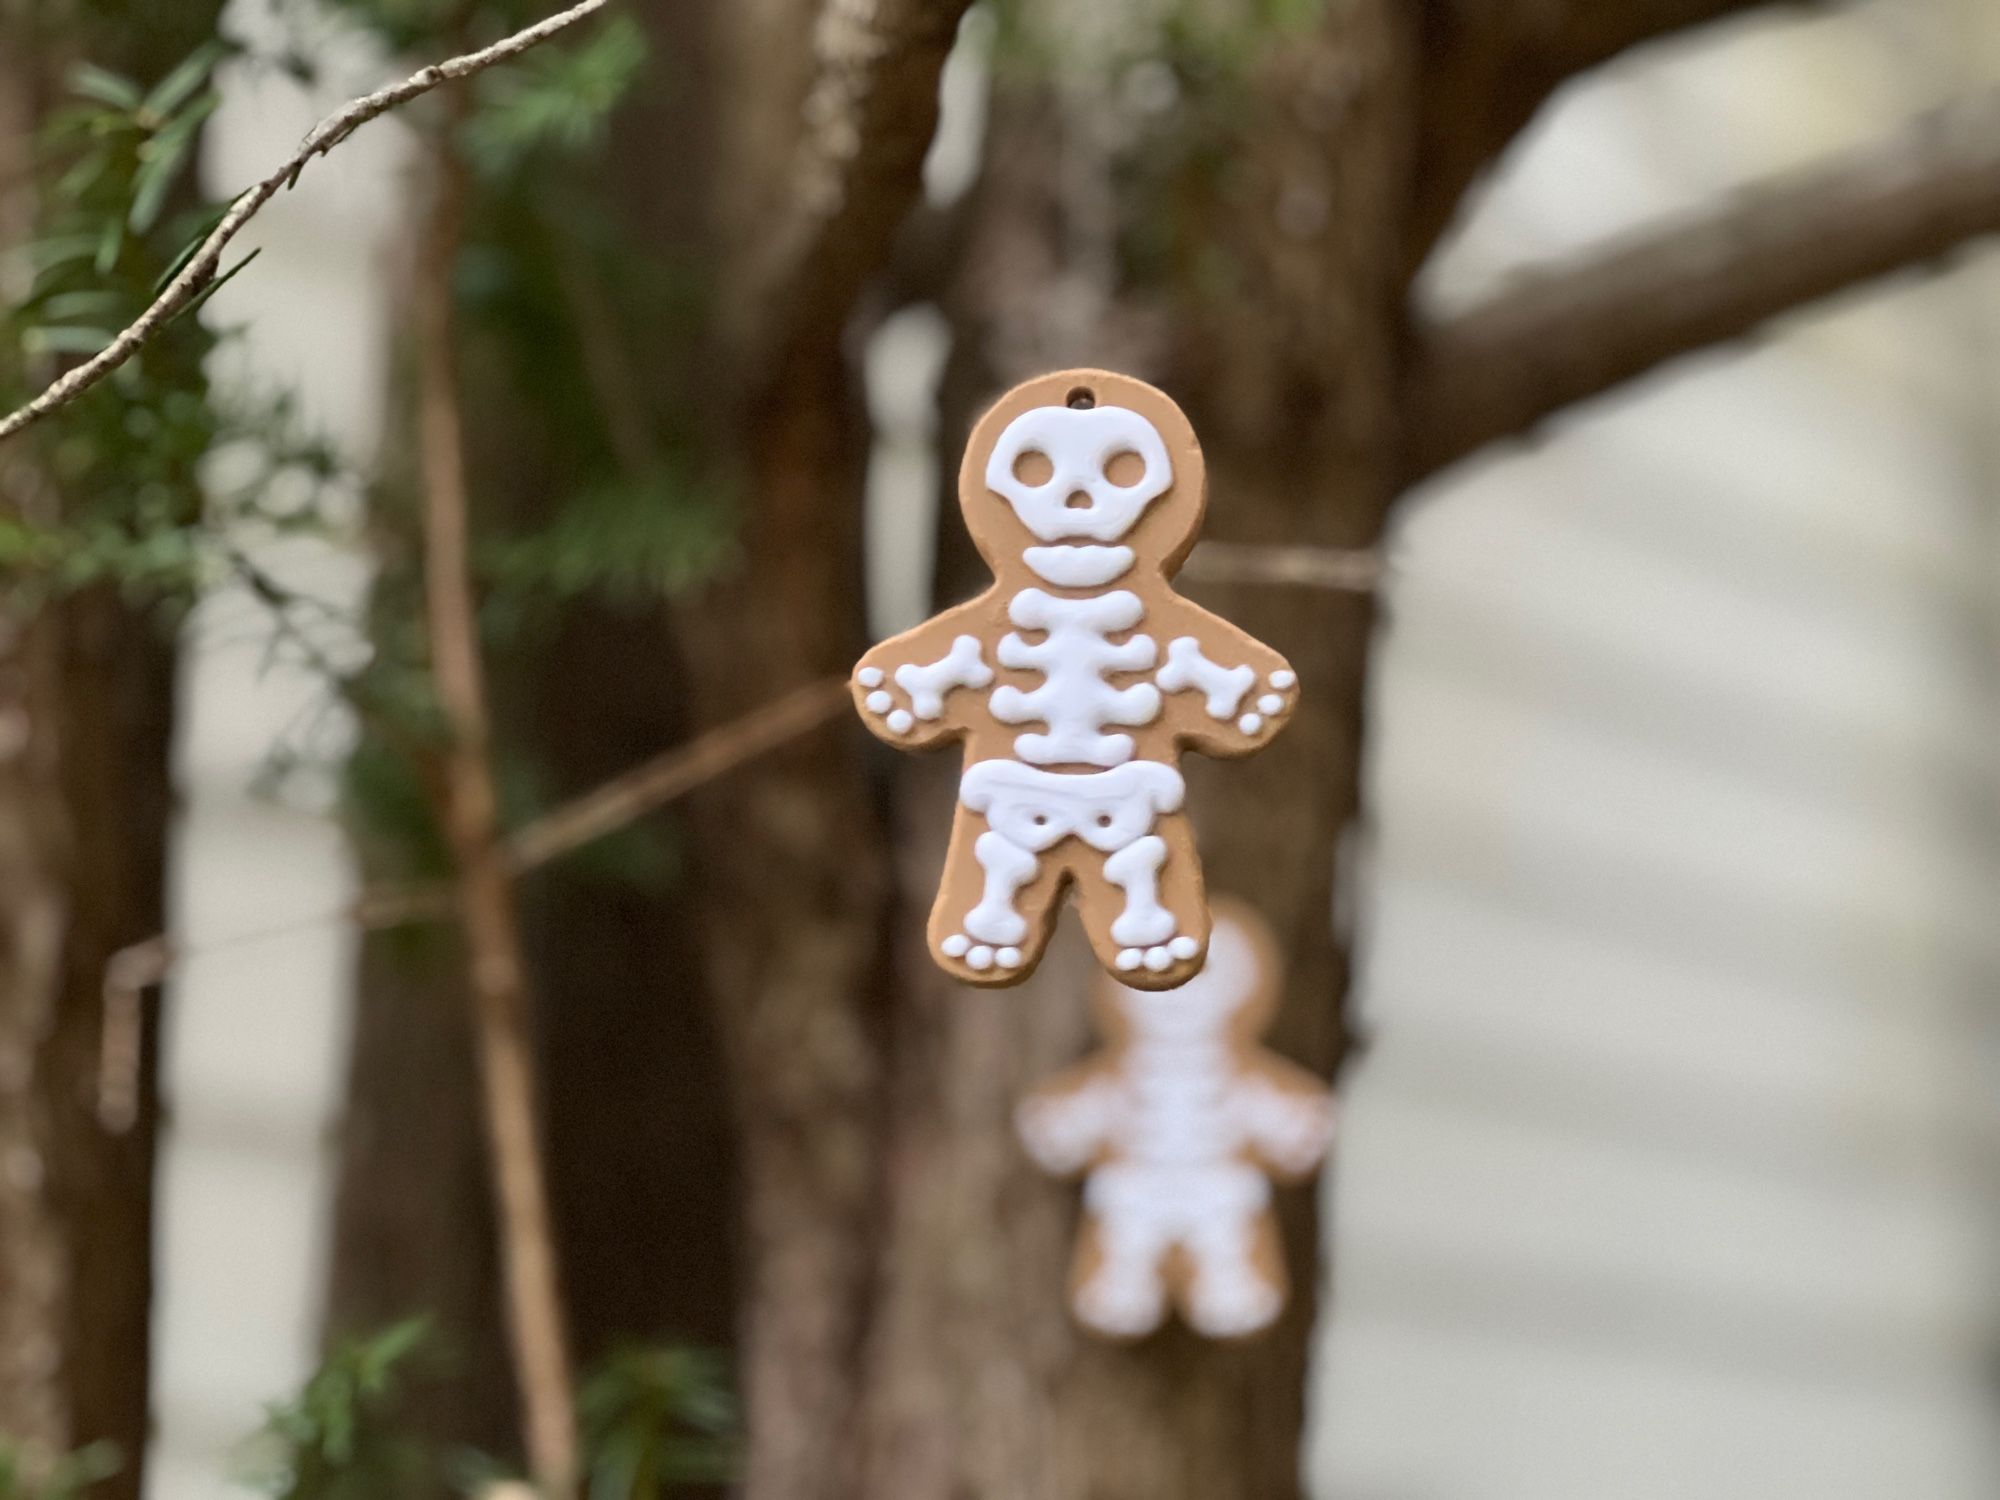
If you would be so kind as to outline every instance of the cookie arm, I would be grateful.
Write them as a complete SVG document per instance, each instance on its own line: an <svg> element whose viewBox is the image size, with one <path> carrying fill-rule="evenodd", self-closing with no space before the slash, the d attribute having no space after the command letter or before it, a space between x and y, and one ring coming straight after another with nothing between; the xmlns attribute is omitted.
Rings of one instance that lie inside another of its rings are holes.
<svg viewBox="0 0 2000 1500"><path fill-rule="evenodd" d="M1047 1171L1059 1175L1074 1175L1091 1166L1109 1149L1122 1105L1121 1094L1115 1083L1101 1072L1088 1071L1039 1089L1019 1104L1015 1120L1018 1135L1030 1156Z"/></svg>
<svg viewBox="0 0 2000 1500"><path fill-rule="evenodd" d="M1177 596L1157 616L1162 658L1153 680L1168 697L1189 695L1189 710L1178 713L1180 739L1199 752L1221 756L1243 755L1261 746L1287 721L1299 697L1296 674L1281 654L1227 621Z"/></svg>
<svg viewBox="0 0 2000 1500"><path fill-rule="evenodd" d="M1281 1179L1290 1180L1306 1177L1321 1161L1334 1138L1335 1116L1332 1094L1317 1077L1279 1058L1269 1057L1240 1074L1234 1095L1236 1115L1245 1141L1265 1169Z"/></svg>
<svg viewBox="0 0 2000 1500"><path fill-rule="evenodd" d="M994 648L979 630L990 623L990 608L983 597L944 612L910 631L878 644L859 661L849 681L856 708L867 727L884 741L902 748L924 749L958 738L987 718L987 691L994 679Z"/></svg>

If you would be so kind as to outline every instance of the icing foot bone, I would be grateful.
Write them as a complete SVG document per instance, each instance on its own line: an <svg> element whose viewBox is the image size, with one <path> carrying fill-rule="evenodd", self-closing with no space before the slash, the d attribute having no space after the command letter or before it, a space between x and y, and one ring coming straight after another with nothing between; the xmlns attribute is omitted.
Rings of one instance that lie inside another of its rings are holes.
<svg viewBox="0 0 2000 1500"><path fill-rule="evenodd" d="M1228 757L1256 751L1287 721L1297 701L1297 677L1273 650L1175 594L1170 581L1197 534L1206 500L1202 455L1183 413L1161 392L1129 378L1085 369L1032 380L1001 399L973 431L960 473L960 507L996 582L981 596L873 649L857 667L852 686L860 717L878 737L902 749L964 742L965 767L949 852L930 928L933 955L947 971L972 984L1015 984L1035 969L1065 890L1076 889L1086 930L1103 964L1132 987L1174 988L1201 970L1208 926L1198 857L1184 813L1179 757L1187 749Z"/></svg>

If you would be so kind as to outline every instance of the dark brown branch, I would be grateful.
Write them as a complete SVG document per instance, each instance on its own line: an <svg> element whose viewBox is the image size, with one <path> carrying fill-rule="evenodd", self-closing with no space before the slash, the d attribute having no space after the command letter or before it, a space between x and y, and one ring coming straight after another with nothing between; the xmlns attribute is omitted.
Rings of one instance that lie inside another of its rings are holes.
<svg viewBox="0 0 2000 1500"><path fill-rule="evenodd" d="M1505 149L1563 83L1636 46L1744 13L1780 7L1772 0L1430 0L1423 15L1419 158L1410 229L1408 270L1413 274L1448 226L1469 186Z"/></svg>
<svg viewBox="0 0 2000 1500"><path fill-rule="evenodd" d="M1678 356L1740 336L1770 318L1898 268L1939 257L1974 236L2000 231L2000 91L1926 117L1886 141L1847 158L1758 186L1710 213L1569 264L1542 270L1484 306L1420 332L1406 400L1412 481Z"/></svg>
<svg viewBox="0 0 2000 1500"><path fill-rule="evenodd" d="M216 280L225 248L274 195L294 185L312 158L326 154L363 125L449 82L465 79L526 52L603 8L611 0L583 0L570 8L483 49L427 66L409 77L346 104L320 122L284 163L239 196L190 260L143 313L99 353L63 375L33 400L0 420L1 442L77 399L132 358L178 316L195 304Z"/></svg>

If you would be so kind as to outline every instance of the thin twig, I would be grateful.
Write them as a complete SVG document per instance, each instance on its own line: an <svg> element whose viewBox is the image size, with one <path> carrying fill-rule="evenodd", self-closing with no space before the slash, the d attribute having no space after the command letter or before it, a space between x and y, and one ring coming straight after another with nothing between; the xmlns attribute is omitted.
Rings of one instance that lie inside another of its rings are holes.
<svg viewBox="0 0 2000 1500"><path fill-rule="evenodd" d="M549 1197L526 965L514 902L513 880L500 837L497 793L490 760L490 730L470 557L471 510L455 349L454 278L462 240L467 186L465 165L448 133L442 138L436 199L420 261L416 298L419 399L419 450L424 496L424 572L433 679L450 731L443 816L452 850L496 1204L506 1310L530 1471L545 1500L562 1500L576 1493L578 1454L568 1337ZM463 90L453 90L452 103L463 106Z"/></svg>
<svg viewBox="0 0 2000 1500"><path fill-rule="evenodd" d="M522 874L617 830L741 764L815 728L849 703L846 680L826 677L627 772L522 827L508 840L511 869Z"/></svg>
<svg viewBox="0 0 2000 1500"><path fill-rule="evenodd" d="M429 65L407 78L350 102L318 123L286 162L238 197L189 262L136 321L123 330L105 349L59 378L41 394L0 421L0 442L69 404L126 363L176 317L198 300L216 277L226 247L274 195L293 186L313 158L328 153L366 123L449 82L466 79L528 51L605 7L612 0L582 0L571 8L478 51Z"/></svg>
<svg viewBox="0 0 2000 1500"><path fill-rule="evenodd" d="M505 842L508 873L518 879L671 803L747 763L818 727L847 706L846 680L826 677L647 761L525 825ZM364 931L450 919L456 907L455 890L447 881L377 885L336 906L190 945L177 944L164 933L117 951L108 962L104 981L108 1007L112 996L140 992L169 978L183 963L344 922ZM120 1082L111 1075L121 1065L106 1059L106 1087L115 1092Z"/></svg>

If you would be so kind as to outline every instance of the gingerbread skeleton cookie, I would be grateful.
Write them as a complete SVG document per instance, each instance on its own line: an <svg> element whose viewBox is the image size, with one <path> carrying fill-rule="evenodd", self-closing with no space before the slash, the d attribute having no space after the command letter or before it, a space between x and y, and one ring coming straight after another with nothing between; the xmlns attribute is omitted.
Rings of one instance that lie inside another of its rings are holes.
<svg viewBox="0 0 2000 1500"><path fill-rule="evenodd" d="M974 429L962 464L958 493L969 531L997 581L986 593L874 648L857 666L851 686L863 721L889 744L920 750L963 740L966 766L929 939L936 960L958 979L991 986L1019 982L1036 967L1066 888L1075 885L1084 926L1101 961L1135 987L1171 989L1201 970L1209 932L1199 861L1184 806L1183 749L1230 757L1256 751L1284 724L1296 701L1296 677L1277 652L1176 594L1169 582L1194 544L1206 504L1204 465L1191 425L1171 399L1142 381L1083 369L1037 378L1006 394Z"/></svg>
<svg viewBox="0 0 2000 1500"><path fill-rule="evenodd" d="M1172 993L1146 992L1110 982L1101 983L1098 1008L1110 1047L1024 1101L1016 1121L1028 1153L1044 1168L1062 1175L1085 1173L1085 1215L1071 1286L1072 1310L1083 1325L1112 1337L1138 1337L1160 1325L1171 1299L1194 1330L1211 1337L1241 1337L1270 1325L1284 1304L1287 1280L1272 1207L1270 1178L1301 1179L1318 1165L1332 1137L1331 1094L1317 1078L1257 1044L1279 990L1275 946L1261 920L1241 905L1218 903L1207 965L1202 973Z"/></svg>

